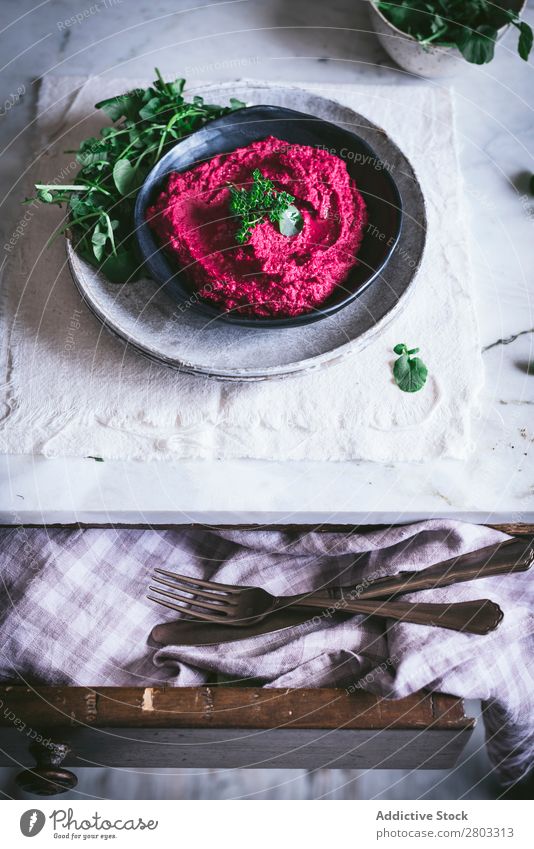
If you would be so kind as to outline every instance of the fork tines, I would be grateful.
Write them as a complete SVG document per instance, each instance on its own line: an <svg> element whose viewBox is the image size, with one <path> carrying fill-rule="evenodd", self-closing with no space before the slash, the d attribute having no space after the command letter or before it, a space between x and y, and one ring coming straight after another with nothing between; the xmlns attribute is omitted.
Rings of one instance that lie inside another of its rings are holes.
<svg viewBox="0 0 534 849"><path fill-rule="evenodd" d="M163 606L198 619L209 621L218 621L224 617L231 617L233 605L232 595L236 592L235 588L229 585L214 583L184 576L158 568L151 577L156 586L149 586L149 590L157 595L146 597Z"/></svg>

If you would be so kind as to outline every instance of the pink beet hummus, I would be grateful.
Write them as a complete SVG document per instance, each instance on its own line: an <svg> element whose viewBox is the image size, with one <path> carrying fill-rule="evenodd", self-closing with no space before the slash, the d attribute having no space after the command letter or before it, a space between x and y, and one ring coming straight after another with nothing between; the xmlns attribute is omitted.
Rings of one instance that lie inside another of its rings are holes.
<svg viewBox="0 0 534 849"><path fill-rule="evenodd" d="M321 305L345 280L356 259L366 222L365 204L342 159L326 151L305 145L291 145L272 136L221 156L182 173L171 173L166 186L147 213L147 220L166 250L186 273L197 295L225 310L247 315L283 317L299 315ZM295 197L294 204L304 217L304 225L298 236L283 236L276 225L267 220L255 227L247 244L238 245L235 238L240 222L230 211L229 183L250 188L253 170L257 168L274 183L277 191L286 191Z"/></svg>

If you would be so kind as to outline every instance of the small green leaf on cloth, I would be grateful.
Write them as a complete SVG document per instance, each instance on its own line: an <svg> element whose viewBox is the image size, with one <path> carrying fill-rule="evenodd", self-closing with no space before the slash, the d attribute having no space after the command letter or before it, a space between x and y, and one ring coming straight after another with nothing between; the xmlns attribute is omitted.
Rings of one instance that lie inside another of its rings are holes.
<svg viewBox="0 0 534 849"><path fill-rule="evenodd" d="M414 356L419 350L418 348L410 349L403 343L398 343L393 349L395 353L399 355L393 366L393 374L395 382L402 391L412 393L420 390L425 385L428 373L428 369L422 360L418 357Z"/></svg>

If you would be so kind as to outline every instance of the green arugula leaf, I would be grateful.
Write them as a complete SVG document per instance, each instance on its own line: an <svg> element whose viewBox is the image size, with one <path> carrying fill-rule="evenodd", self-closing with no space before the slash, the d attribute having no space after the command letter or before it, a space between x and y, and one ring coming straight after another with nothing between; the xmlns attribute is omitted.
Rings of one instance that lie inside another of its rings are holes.
<svg viewBox="0 0 534 849"><path fill-rule="evenodd" d="M420 358L413 356L420 350L416 348L409 350L404 343L396 344L393 350L399 356L393 366L393 375L396 383L403 392L415 392L420 390L425 384L427 378L428 370L426 366Z"/></svg>
<svg viewBox="0 0 534 849"><path fill-rule="evenodd" d="M166 88L169 94L177 98L181 96L184 88L186 80L182 78L174 81L175 82L166 83Z"/></svg>
<svg viewBox="0 0 534 849"><path fill-rule="evenodd" d="M160 97L154 97L149 100L148 103L139 110L139 117L145 120L151 120L161 110L162 106L165 106L165 103L161 101Z"/></svg>
<svg viewBox="0 0 534 849"><path fill-rule="evenodd" d="M104 247L108 238L107 233L102 232L100 228L100 224L97 224L93 231L91 240L93 248L93 252L96 259L100 261L103 257L104 253Z"/></svg>
<svg viewBox="0 0 534 849"><path fill-rule="evenodd" d="M494 56L495 43L498 31L488 26L481 26L475 31L466 30L458 40L457 45L465 59L469 62L476 64L483 64L491 61Z"/></svg>
<svg viewBox="0 0 534 849"><path fill-rule="evenodd" d="M120 194L124 196L127 195L136 188L139 188L139 182L136 170L127 159L118 159L113 166L113 179L116 187Z"/></svg>
<svg viewBox="0 0 534 849"><path fill-rule="evenodd" d="M80 165L84 166L88 166L107 160L107 151L105 141L94 137L90 137L82 142L79 149L76 153L76 158Z"/></svg>
<svg viewBox="0 0 534 849"><path fill-rule="evenodd" d="M119 249L115 255L108 256L100 266L100 269L106 278L113 283L125 283L130 282L140 276L141 263L136 253L131 250L123 250Z"/></svg>
<svg viewBox="0 0 534 849"><path fill-rule="evenodd" d="M107 99L95 104L95 108L102 109L113 122L118 121L121 117L132 118L135 114L138 108L140 99L144 90L137 89L130 92Z"/></svg>
<svg viewBox="0 0 534 849"><path fill-rule="evenodd" d="M518 44L518 51L520 56L524 61L528 60L530 52L532 48L534 39L534 35L529 25L522 20L518 25L520 32Z"/></svg>

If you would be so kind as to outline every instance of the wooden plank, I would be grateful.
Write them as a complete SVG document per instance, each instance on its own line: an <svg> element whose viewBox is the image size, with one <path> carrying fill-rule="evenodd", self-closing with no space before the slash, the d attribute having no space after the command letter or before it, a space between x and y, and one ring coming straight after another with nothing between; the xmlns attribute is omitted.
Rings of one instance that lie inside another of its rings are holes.
<svg viewBox="0 0 534 849"><path fill-rule="evenodd" d="M521 523L504 523L506 524L488 525L486 526L499 530L512 536L525 535L534 535L534 525Z"/></svg>
<svg viewBox="0 0 534 849"><path fill-rule="evenodd" d="M297 768L308 769L331 768L366 769L443 769L453 767L471 733L471 728L406 729L402 728L364 729L294 729L139 728L123 727L103 729L78 726L59 730L62 736L55 741L68 745L71 751L62 764L66 768L99 767L138 768L145 767L198 768ZM31 767L33 762L23 736L11 729L0 728L0 766Z"/></svg>
<svg viewBox="0 0 534 849"><path fill-rule="evenodd" d="M16 716L30 728L58 729L80 724L98 728L157 728L344 729L424 728L463 729L472 727L473 720L465 717L461 700L454 697L421 692L400 700L381 699L360 689L352 693L339 689L274 689L209 686L185 688L160 687L134 688L108 687L89 688L73 687L37 687L2 686L0 690L0 728L12 728Z"/></svg>
<svg viewBox="0 0 534 849"><path fill-rule="evenodd" d="M299 533L314 531L320 533L350 533L357 532L362 533L389 528L392 525L359 525L332 523L324 523L319 525L309 524L222 524L212 525L197 523L181 523L177 524L159 523L146 524L139 523L29 523L13 525L0 524L0 528L56 528L77 530L94 528L118 530L123 529L152 530L206 529L213 530L269 530ZM484 523L485 526L512 535L534 535L534 524L516 523L506 523L496 524ZM401 526L407 523L399 522L394 526Z"/></svg>

